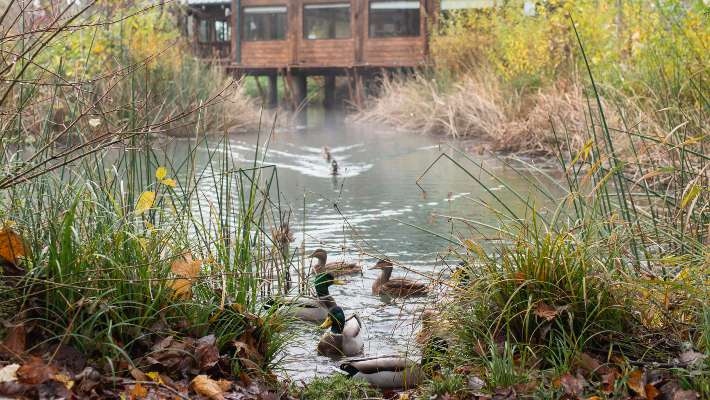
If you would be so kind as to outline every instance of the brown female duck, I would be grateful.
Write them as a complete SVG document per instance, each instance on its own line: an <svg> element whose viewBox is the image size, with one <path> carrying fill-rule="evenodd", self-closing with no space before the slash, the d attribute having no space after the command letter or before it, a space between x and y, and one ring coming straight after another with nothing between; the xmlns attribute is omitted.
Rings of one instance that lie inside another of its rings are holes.
<svg viewBox="0 0 710 400"><path fill-rule="evenodd" d="M381 260L371 269L381 269L380 275L375 281L372 286L372 293L375 295L388 295L392 297L422 296L428 294L428 287L423 283L403 278L391 278L393 267L391 262L385 260Z"/></svg>
<svg viewBox="0 0 710 400"><path fill-rule="evenodd" d="M353 263L345 262L341 261L326 263L327 259L327 252L322 249L316 249L310 256L310 258L315 258L319 261L315 268L316 273L329 273L335 276L349 275L361 273L362 269L360 265Z"/></svg>

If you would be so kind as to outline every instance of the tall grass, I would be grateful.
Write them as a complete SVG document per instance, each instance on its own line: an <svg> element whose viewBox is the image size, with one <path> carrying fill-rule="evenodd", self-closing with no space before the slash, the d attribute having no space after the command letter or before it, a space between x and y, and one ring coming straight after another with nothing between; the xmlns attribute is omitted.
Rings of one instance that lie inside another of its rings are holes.
<svg viewBox="0 0 710 400"><path fill-rule="evenodd" d="M500 218L498 227L468 219L464 221L475 228L470 235L483 240L464 239L455 255L465 261L466 281L456 287L449 302L441 306L458 336L448 355L453 366L478 364L491 376L495 376L499 359L514 345L518 360L507 369L517 373L532 368L551 371L554 377L573 370L583 352L607 361L619 354L635 365L671 360L689 346L707 353L708 249L710 234L710 198L706 127L696 122L707 120L707 102L692 114L670 113L652 129L662 129L662 134L646 132L644 126L628 122L624 105L604 102L592 66L587 63L586 109L584 115L587 127L580 139L564 123L550 122L562 179L523 160L517 162L532 169L538 177L519 174L537 196L525 195L495 176L495 172L467 154L454 149L457 159L445 153L434 163L448 161L465 170L476 183L482 183L477 170L504 185L518 204L484 187L491 195L480 203ZM615 106L624 128L612 128L607 116ZM583 39L571 21L582 60L588 59ZM685 85L702 89L704 82L690 77ZM578 150L569 144L572 140L582 140ZM545 187L562 191L561 199ZM530 198L543 198L542 204Z"/></svg>
<svg viewBox="0 0 710 400"><path fill-rule="evenodd" d="M16 54L16 63L4 64L0 86L2 119L0 126L0 215L4 229L17 233L23 239L27 254L16 267L4 262L3 285L0 289L3 317L28 331L27 351L47 351L55 355L61 345L75 348L107 372L121 372L144 360L157 340L173 335L180 340L215 333L220 350L230 354L234 372L265 371L273 367L283 340L281 318L263 310L260 300L272 291L285 290L283 264L290 266L288 247L278 246L269 236L271 226L284 226L275 168L240 164L231 150L225 127L232 123L234 83L227 82L222 72L180 53L180 44L157 41L158 50L144 54L136 38L157 40L167 27L162 22L151 32L136 32L146 21L160 21L155 7L121 9L91 3L82 9L71 4L44 19L31 20L39 12L30 4L11 2L0 20L10 28L3 31L3 51ZM177 133L194 138L184 142L185 155L158 150L162 133ZM95 49L96 43L115 45L107 62ZM56 52L63 39L68 45L65 59ZM191 273L175 265L193 259ZM88 47L74 46L76 40L88 40ZM242 341L248 354L233 344ZM275 270L276 258L281 259L281 270ZM181 56L172 60L160 59L165 55ZM221 132L212 139L203 134ZM172 61L178 68L166 68Z"/></svg>

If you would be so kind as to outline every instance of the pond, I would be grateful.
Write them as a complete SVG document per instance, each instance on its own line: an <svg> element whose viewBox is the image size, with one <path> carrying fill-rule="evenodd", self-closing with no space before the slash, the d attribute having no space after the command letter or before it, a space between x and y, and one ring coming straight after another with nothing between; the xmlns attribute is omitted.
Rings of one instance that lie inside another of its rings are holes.
<svg viewBox="0 0 710 400"><path fill-rule="evenodd" d="M348 124L343 118L329 118L326 123L317 113L309 117L309 126L304 129L278 129L272 136L264 164L277 166L280 192L291 210L291 228L295 235L294 248L304 241L307 255L318 247L328 250L328 261L347 260L363 265L363 276L347 276L347 286L331 286L331 293L347 315L358 313L365 327L365 356L399 353L407 353L416 359L417 351L413 339L422 309L437 300L432 297L393 301L371 295L371 286L380 271L368 269L377 261L372 255L385 255L408 268L395 268L393 275L422 280L449 275L457 260L442 261L442 256L453 243L445 239L458 235L475 240L482 237L458 218L496 225L496 215L481 202L487 202L498 208L490 194L468 174L473 175L495 195L519 206L514 211L523 209L501 182L490 177L464 156L455 154L449 146L460 146L444 138ZM286 347L279 375L296 380L308 380L315 376L326 375L337 369L339 362L315 354L321 332L315 325L299 324L293 330L293 338ZM516 171L500 159L491 156L469 155L476 163L480 163L525 197L537 198L528 179L533 179L529 171ZM236 158L247 167L253 162L257 140L256 133L231 136L229 144ZM417 179L444 150L468 171L462 169L443 158L417 183ZM322 155L325 146L338 164L338 175L333 176L331 164Z"/></svg>

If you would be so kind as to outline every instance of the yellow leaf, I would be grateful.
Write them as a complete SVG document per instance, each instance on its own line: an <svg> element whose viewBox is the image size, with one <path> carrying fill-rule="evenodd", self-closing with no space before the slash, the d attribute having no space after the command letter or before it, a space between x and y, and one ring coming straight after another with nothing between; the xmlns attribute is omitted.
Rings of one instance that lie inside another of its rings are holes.
<svg viewBox="0 0 710 400"><path fill-rule="evenodd" d="M0 231L0 258L14 265L18 263L20 258L26 255L23 239L9 227L6 227Z"/></svg>
<svg viewBox="0 0 710 400"><path fill-rule="evenodd" d="M161 183L167 186L175 188L177 184L175 180L173 179L167 178L169 179L165 179L161 180Z"/></svg>
<svg viewBox="0 0 710 400"><path fill-rule="evenodd" d="M189 299L192 294L191 289L194 279L199 275L202 262L201 260L194 260L191 255L191 254L187 253L175 259L171 265L171 271L180 278L172 280L171 287L175 291L175 296L182 299Z"/></svg>
<svg viewBox="0 0 710 400"><path fill-rule="evenodd" d="M73 380L66 375L61 373L59 374L55 374L53 380L54 380L61 383L69 390L71 390L75 383Z"/></svg>
<svg viewBox="0 0 710 400"><path fill-rule="evenodd" d="M201 395L207 397L212 400L223 400L224 398L223 394L224 392L223 388L220 383L210 378L206 375L198 375L191 381L191 385L193 389L196 393Z"/></svg>
<svg viewBox="0 0 710 400"><path fill-rule="evenodd" d="M140 196L135 207L135 214L141 214L145 212L150 209L153 205L155 200L156 194L152 191L144 191Z"/></svg>
<svg viewBox="0 0 710 400"><path fill-rule="evenodd" d="M152 371L151 372L147 372L145 375L153 381L160 384L164 384L164 382L159 373L160 372Z"/></svg>
<svg viewBox="0 0 710 400"><path fill-rule="evenodd" d="M689 204L700 194L701 190L701 186L696 184L694 184L687 192L683 198L679 207L684 208Z"/></svg>
<svg viewBox="0 0 710 400"><path fill-rule="evenodd" d="M158 180L162 180L166 178L168 172L166 168L162 166L158 167L155 173L155 175Z"/></svg>

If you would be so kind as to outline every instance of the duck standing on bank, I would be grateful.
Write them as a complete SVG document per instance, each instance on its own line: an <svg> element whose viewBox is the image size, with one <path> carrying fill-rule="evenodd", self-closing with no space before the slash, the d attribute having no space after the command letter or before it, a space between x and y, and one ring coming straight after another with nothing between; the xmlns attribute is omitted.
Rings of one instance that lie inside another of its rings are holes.
<svg viewBox="0 0 710 400"><path fill-rule="evenodd" d="M424 283L403 278L390 278L394 267L391 262L384 260L379 260L372 269L377 269L381 270L380 275L375 281L372 286L372 291L373 295L386 295L394 297L425 296L428 292L428 288Z"/></svg>
<svg viewBox="0 0 710 400"><path fill-rule="evenodd" d="M322 249L316 249L310 256L310 258L315 258L319 261L315 268L316 273L329 273L336 277L338 276L347 275L362 273L362 267L358 264L341 261L327 263L327 252Z"/></svg>
<svg viewBox="0 0 710 400"><path fill-rule="evenodd" d="M314 285L317 297L300 297L279 299L271 302L270 306L276 305L285 308L289 314L299 319L310 322L323 322L328 316L329 310L337 305L334 299L329 292L330 285L344 285L343 281L336 279L331 273L319 273L314 280Z"/></svg>
<svg viewBox="0 0 710 400"><path fill-rule="evenodd" d="M334 158L331 162L331 174L332 176L336 176L339 174L338 169L339 168L337 162Z"/></svg>
<svg viewBox="0 0 710 400"><path fill-rule="evenodd" d="M346 319L343 309L336 305L330 309L329 314L325 321L320 327L324 329L331 328L329 332L324 333L319 342L317 348L318 353L325 356L332 357L353 356L361 353L364 345L362 334L362 324L357 314L355 314Z"/></svg>

